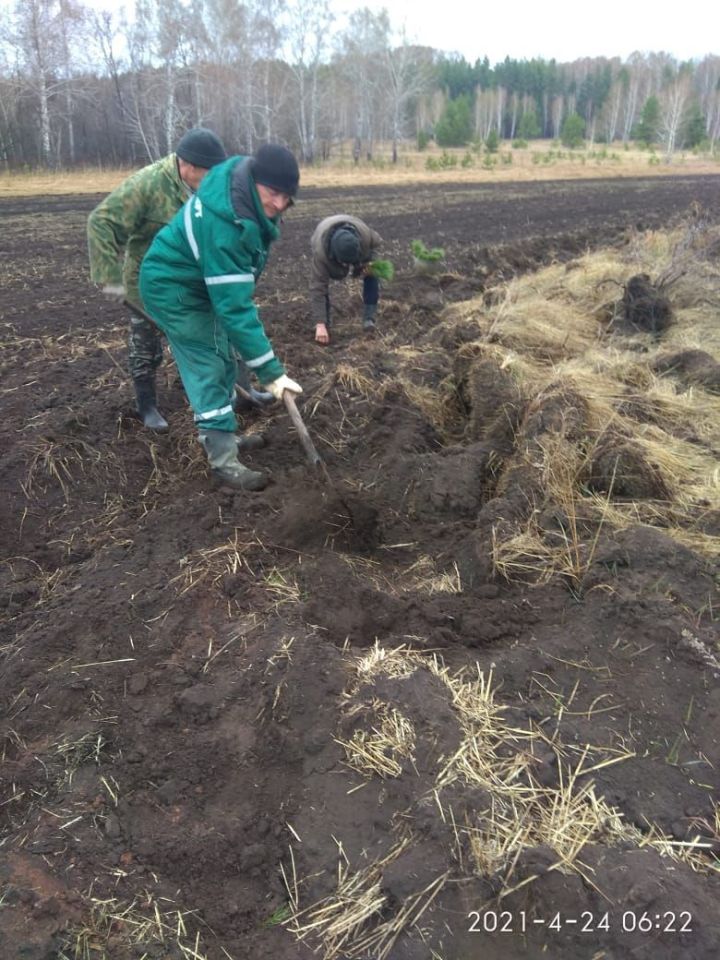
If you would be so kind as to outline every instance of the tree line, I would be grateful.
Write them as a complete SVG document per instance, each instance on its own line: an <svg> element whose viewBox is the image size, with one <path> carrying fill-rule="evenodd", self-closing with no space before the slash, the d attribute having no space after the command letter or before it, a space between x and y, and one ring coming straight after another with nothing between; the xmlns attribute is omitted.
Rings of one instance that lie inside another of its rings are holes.
<svg viewBox="0 0 720 960"><path fill-rule="evenodd" d="M562 138L567 144L640 140L668 152L702 144L712 151L720 135L720 56L682 63L665 53L635 54L628 58L586 58L568 62L506 59L492 66L486 56L471 63L461 57L409 42L393 25L387 12L359 8L339 23L326 0L135 0L132 16L112 10L98 12L75 0L15 0L0 20L0 163L4 168L138 165L168 153L184 129L202 124L216 130L231 152L251 152L260 142L281 141L293 148L305 164L329 158L341 143L351 142L355 161L375 158L378 143L391 143L392 161L397 161L401 144L411 140L421 147L432 139L443 147L505 139Z"/></svg>

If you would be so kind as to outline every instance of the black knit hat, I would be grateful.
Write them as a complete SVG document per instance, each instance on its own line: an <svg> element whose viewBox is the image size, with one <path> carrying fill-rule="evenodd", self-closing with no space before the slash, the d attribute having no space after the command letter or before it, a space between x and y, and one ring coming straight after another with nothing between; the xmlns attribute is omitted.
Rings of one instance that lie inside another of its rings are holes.
<svg viewBox="0 0 720 960"><path fill-rule="evenodd" d="M261 184L275 189L292 197L296 195L298 189L300 176L297 162L292 152L283 146L275 144L267 144L258 148L252 162L252 175L256 184Z"/></svg>
<svg viewBox="0 0 720 960"><path fill-rule="evenodd" d="M219 138L209 129L199 127L190 130L184 134L177 145L175 152L178 157L189 163L201 168L208 169L227 159L227 154Z"/></svg>
<svg viewBox="0 0 720 960"><path fill-rule="evenodd" d="M361 256L361 245L359 237L356 231L348 227L341 226L335 230L330 239L330 252L333 259L341 263L350 264L356 264L360 262Z"/></svg>

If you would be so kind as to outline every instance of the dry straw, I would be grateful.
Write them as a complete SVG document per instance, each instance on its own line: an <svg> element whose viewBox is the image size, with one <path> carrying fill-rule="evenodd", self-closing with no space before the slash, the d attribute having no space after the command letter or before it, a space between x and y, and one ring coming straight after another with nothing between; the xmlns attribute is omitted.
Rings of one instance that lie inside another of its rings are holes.
<svg viewBox="0 0 720 960"><path fill-rule="evenodd" d="M720 306L720 271L717 266L720 229L706 224L694 212L684 226L671 233L633 236L625 249L589 253L568 265L554 265L501 287L489 308L480 299L446 308L444 324L471 318L481 332L476 340L463 345L458 354L471 364L477 358L491 359L510 372L530 412L562 390L582 399L582 436L526 438L520 425L516 452L497 481L501 493L511 468L522 463L538 475L543 500L533 503L537 510L549 505L560 505L570 519L565 543L548 542L533 513L521 524L497 534L492 550L497 571L507 577L521 576L545 582L560 572L580 581L592 558L592 542L583 542L575 517L616 529L639 523L661 527L665 533L711 558L720 555L720 539L702 530L697 521L711 505L720 506L720 395L679 376L657 374L657 359L686 349L702 349L720 362L717 310ZM676 320L659 339L650 334L620 335L607 323L630 277L645 272L670 299ZM585 485L593 458L603 445L612 449L627 442L657 481L655 498L632 502L620 496L622 475L610 478L612 489L600 495Z"/></svg>
<svg viewBox="0 0 720 960"><path fill-rule="evenodd" d="M195 911L182 911L169 899L147 893L141 900L135 899L130 904L111 897L103 899L92 895L87 896L88 912L87 919L64 936L57 955L59 960L109 960L122 954L143 957L172 955L180 960L209 960L197 929L200 922Z"/></svg>
<svg viewBox="0 0 720 960"><path fill-rule="evenodd" d="M504 720L505 709L496 701L492 677L479 670L452 672L436 654L420 653L403 645L391 650L376 643L364 656L352 659L344 722L353 721L357 730L351 739L338 739L346 751L349 765L367 777L418 777L409 760L415 747L415 734L397 695L392 704L368 696L375 681L385 678L407 678L422 670L436 679L457 719L460 743L452 755L438 758L432 787L416 801L437 810L441 821L452 826L454 841L447 849L447 867L401 902L390 901L382 883L385 870L421 840L412 831L412 819L406 811L401 834L373 863L354 870L339 841L338 873L333 891L306 906L300 903L304 881L298 879L291 848L291 870L284 870L291 912L284 921L299 939L308 941L325 960L340 958L386 958L400 933L419 927L419 921L448 882L472 874L500 880L499 900L538 879L537 873L517 881L515 871L523 851L548 847L556 856L548 869L578 873L593 887L592 871L582 863L582 852L588 844L645 846L703 872L713 867L700 842L678 845L650 824L646 833L624 823L622 814L597 793L591 774L634 756L628 751L602 747L567 745L535 728L517 729ZM454 797L466 787L488 800L459 824L445 795L452 784ZM557 757L558 783L551 787L539 784L533 773L537 756L550 751ZM556 696L560 717L577 696L578 683L568 699ZM588 717L604 709L598 696L584 712Z"/></svg>

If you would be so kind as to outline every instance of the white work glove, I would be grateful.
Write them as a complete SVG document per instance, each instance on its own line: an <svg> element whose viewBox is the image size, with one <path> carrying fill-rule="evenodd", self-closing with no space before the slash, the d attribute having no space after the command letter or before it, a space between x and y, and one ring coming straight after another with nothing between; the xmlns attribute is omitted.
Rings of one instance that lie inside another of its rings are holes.
<svg viewBox="0 0 720 960"><path fill-rule="evenodd" d="M302 387L297 383L284 374L275 380L265 385L267 391L271 393L275 399L282 401L285 389L292 393L299 394L303 392Z"/></svg>
<svg viewBox="0 0 720 960"><path fill-rule="evenodd" d="M101 288L101 293L110 300L118 302L124 301L126 297L126 292L124 286L121 284L106 284Z"/></svg>

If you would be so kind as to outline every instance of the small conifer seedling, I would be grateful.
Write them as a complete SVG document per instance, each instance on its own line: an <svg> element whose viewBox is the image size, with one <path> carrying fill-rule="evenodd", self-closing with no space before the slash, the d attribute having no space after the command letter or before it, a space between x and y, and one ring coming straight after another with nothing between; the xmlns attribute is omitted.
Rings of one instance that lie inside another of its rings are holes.
<svg viewBox="0 0 720 960"><path fill-rule="evenodd" d="M416 260L427 262L438 262L444 259L445 255L445 251L441 248L436 247L429 250L421 240L413 240L411 243L411 251Z"/></svg>
<svg viewBox="0 0 720 960"><path fill-rule="evenodd" d="M394 266L390 260L373 260L368 265L368 270L371 276L383 281L391 281L394 276Z"/></svg>

